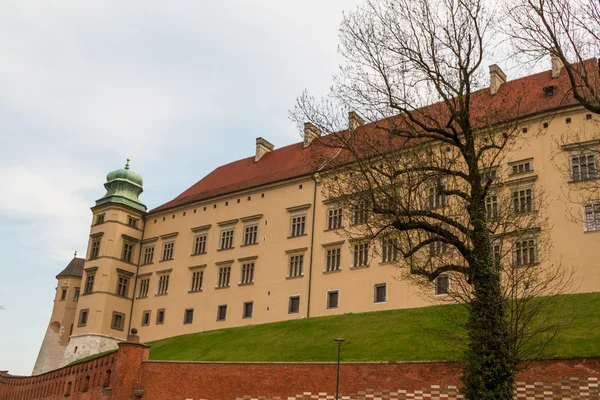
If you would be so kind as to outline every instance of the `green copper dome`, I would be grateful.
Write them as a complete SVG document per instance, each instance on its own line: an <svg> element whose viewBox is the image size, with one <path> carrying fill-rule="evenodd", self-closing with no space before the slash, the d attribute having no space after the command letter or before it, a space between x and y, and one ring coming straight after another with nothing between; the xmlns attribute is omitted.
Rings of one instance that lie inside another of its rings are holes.
<svg viewBox="0 0 600 400"><path fill-rule="evenodd" d="M142 211L146 211L146 207L138 198L143 191L143 180L141 176L129 169L129 158L124 168L113 171L107 174L105 186L107 193L100 199L96 201L96 206L108 203L118 203L126 205Z"/></svg>

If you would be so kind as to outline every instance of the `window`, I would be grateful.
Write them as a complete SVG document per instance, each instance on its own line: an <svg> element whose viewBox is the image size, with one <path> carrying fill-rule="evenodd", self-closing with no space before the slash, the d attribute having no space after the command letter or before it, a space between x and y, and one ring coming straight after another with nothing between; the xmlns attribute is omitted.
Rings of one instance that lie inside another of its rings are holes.
<svg viewBox="0 0 600 400"><path fill-rule="evenodd" d="M337 208L332 208L327 211L327 229L330 230L334 229L338 229L343 226L342 225L342 219L343 211L341 207L335 207Z"/></svg>
<svg viewBox="0 0 600 400"><path fill-rule="evenodd" d="M374 287L374 302L377 303L383 303L387 301L387 284L383 283L384 284L376 284Z"/></svg>
<svg viewBox="0 0 600 400"><path fill-rule="evenodd" d="M240 283L243 285L244 284L250 284L254 282L254 274L255 264L253 263L247 263L242 265L241 275L241 279Z"/></svg>
<svg viewBox="0 0 600 400"><path fill-rule="evenodd" d="M206 252L207 234L202 234L194 237L194 247L193 254L195 255L207 253Z"/></svg>
<svg viewBox="0 0 600 400"><path fill-rule="evenodd" d="M87 271L86 274L86 279L85 283L84 292L85 294L89 294L93 292L95 276L95 271Z"/></svg>
<svg viewBox="0 0 600 400"><path fill-rule="evenodd" d="M80 293L80 288L75 288L74 293L73 299L74 301L78 301Z"/></svg>
<svg viewBox="0 0 600 400"><path fill-rule="evenodd" d="M164 309L158 309L157 311L156 325L164 324L166 314L166 310Z"/></svg>
<svg viewBox="0 0 600 400"><path fill-rule="evenodd" d="M438 276L435 280L435 294L436 296L445 295L449 294L449 280L448 276Z"/></svg>
<svg viewBox="0 0 600 400"><path fill-rule="evenodd" d="M533 211L533 189L529 188L530 189L517 189L512 192L513 211L517 214L527 213Z"/></svg>
<svg viewBox="0 0 600 400"><path fill-rule="evenodd" d="M163 255L162 260L169 260L173 259L174 251L174 242L168 242L163 244Z"/></svg>
<svg viewBox="0 0 600 400"><path fill-rule="evenodd" d="M122 260L128 262L132 262L134 249L134 245L130 243L125 242L123 245Z"/></svg>
<svg viewBox="0 0 600 400"><path fill-rule="evenodd" d="M119 276L118 278L116 294L119 296L127 297L128 293L129 281L130 283L130 278L125 276Z"/></svg>
<svg viewBox="0 0 600 400"><path fill-rule="evenodd" d="M340 271L341 261L341 248L335 248L333 249L328 249L326 255L326 272L336 271Z"/></svg>
<svg viewBox="0 0 600 400"><path fill-rule="evenodd" d="M137 228L138 221L139 220L130 216L128 216L128 218L127 225L134 228Z"/></svg>
<svg viewBox="0 0 600 400"><path fill-rule="evenodd" d="M495 166L493 167L486 168L481 171L482 180L486 183L489 181L496 181L499 177L499 173L498 175L499 167Z"/></svg>
<svg viewBox="0 0 600 400"><path fill-rule="evenodd" d="M194 270L196 271L192 271L190 292L197 292L202 290L203 280L203 270Z"/></svg>
<svg viewBox="0 0 600 400"><path fill-rule="evenodd" d="M397 241L393 239L389 238L382 239L382 262L384 263L389 262L393 262L398 261L398 254Z"/></svg>
<svg viewBox="0 0 600 400"><path fill-rule="evenodd" d="M303 276L303 255L294 255L289 257L289 270L288 277L296 277Z"/></svg>
<svg viewBox="0 0 600 400"><path fill-rule="evenodd" d="M336 291L331 291L327 292L327 309L334 309L338 308L339 293L336 289Z"/></svg>
<svg viewBox="0 0 600 400"><path fill-rule="evenodd" d="M149 310L145 310L147 311L143 311L142 316L141 326L148 326L150 323L151 311Z"/></svg>
<svg viewBox="0 0 600 400"><path fill-rule="evenodd" d="M78 322L78 327L82 327L87 325L87 322L89 313L89 309L82 309L80 312Z"/></svg>
<svg viewBox="0 0 600 400"><path fill-rule="evenodd" d="M510 163L512 175L522 174L527 173L533 171L532 162L532 160L529 160L525 161L521 161L514 163Z"/></svg>
<svg viewBox="0 0 600 400"><path fill-rule="evenodd" d="M571 156L571 178L576 181L580 180L593 179L597 177L595 154L578 154L580 155Z"/></svg>
<svg viewBox="0 0 600 400"><path fill-rule="evenodd" d="M352 225L356 225L366 223L368 219L368 210L365 204L359 204L354 207L352 215Z"/></svg>
<svg viewBox="0 0 600 400"><path fill-rule="evenodd" d="M62 288L61 296L60 300L62 301L66 300L67 294L67 288Z"/></svg>
<svg viewBox="0 0 600 400"><path fill-rule="evenodd" d="M169 279L169 275L161 275L159 278L157 294L161 295L166 294L168 293Z"/></svg>
<svg viewBox="0 0 600 400"><path fill-rule="evenodd" d="M221 288L225 287L229 287L230 283L231 267L229 264L229 266L225 266L219 267L218 276L217 287Z"/></svg>
<svg viewBox="0 0 600 400"><path fill-rule="evenodd" d="M429 244L429 252L430 256L439 255L446 253L447 249L447 243L440 241L436 241Z"/></svg>
<svg viewBox="0 0 600 400"><path fill-rule="evenodd" d="M258 225L249 225L244 227L244 245L248 245L255 244L257 243L257 239Z"/></svg>
<svg viewBox="0 0 600 400"><path fill-rule="evenodd" d="M113 314L111 324L111 328L117 330L121 330L121 332L124 328L124 323L125 315L122 313L117 312L113 312Z"/></svg>
<svg viewBox="0 0 600 400"><path fill-rule="evenodd" d="M291 235L292 237L305 235L306 223L306 215L297 215L299 216L295 216L291 217Z"/></svg>
<svg viewBox="0 0 600 400"><path fill-rule="evenodd" d="M243 305L243 313L242 318L252 318L253 312L253 302L245 302Z"/></svg>
<svg viewBox="0 0 600 400"><path fill-rule="evenodd" d="M103 212L102 214L98 214L96 217L96 224L100 224L104 223L105 218L105 214Z"/></svg>
<svg viewBox="0 0 600 400"><path fill-rule="evenodd" d="M288 313L290 314L295 313L299 313L300 297L301 296L292 296L289 298Z"/></svg>
<svg viewBox="0 0 600 400"><path fill-rule="evenodd" d="M588 204L584 206L585 216L585 229L587 232L600 230L600 202L592 204Z"/></svg>
<svg viewBox="0 0 600 400"><path fill-rule="evenodd" d="M149 288L150 278L141 278L140 281L138 297L143 298L148 296Z"/></svg>
<svg viewBox="0 0 600 400"><path fill-rule="evenodd" d="M368 257L369 247L368 243L362 243L354 245L353 267L359 267L368 265L369 261Z"/></svg>
<svg viewBox="0 0 600 400"><path fill-rule="evenodd" d="M143 263L143 265L145 265L153 263L154 248L155 248L153 244L152 246L148 246L144 248Z"/></svg>
<svg viewBox="0 0 600 400"><path fill-rule="evenodd" d="M93 239L91 244L90 259L95 259L99 257L99 250L100 244L100 240L99 238L97 239Z"/></svg>
<svg viewBox="0 0 600 400"><path fill-rule="evenodd" d="M493 219L498 218L499 213L498 210L498 197L495 195L488 195L486 198L485 202L486 214L487 219Z"/></svg>
<svg viewBox="0 0 600 400"><path fill-rule="evenodd" d="M527 239L521 239L516 241L514 245L514 260L516 266L525 266L532 265L536 263L536 244L533 238Z"/></svg>
<svg viewBox="0 0 600 400"><path fill-rule="evenodd" d="M193 314L194 310L192 309L186 309L184 312L184 324L191 324L193 321Z"/></svg>
<svg viewBox="0 0 600 400"><path fill-rule="evenodd" d="M444 183L440 180L439 180L429 188L428 191L428 205L430 209L433 209L443 207L447 204L447 196L443 193L445 189Z"/></svg>
<svg viewBox="0 0 600 400"><path fill-rule="evenodd" d="M234 229L229 229L225 230L222 230L221 233L220 249L228 249L233 248L234 234Z"/></svg>
<svg viewBox="0 0 600 400"><path fill-rule="evenodd" d="M492 243L492 248L493 264L496 269L500 269L501 267L502 251L502 247L501 243L497 242L493 242L495 243Z"/></svg>
<svg viewBox="0 0 600 400"><path fill-rule="evenodd" d="M227 305L219 305L217 309L217 321L224 321L226 320L227 310Z"/></svg>

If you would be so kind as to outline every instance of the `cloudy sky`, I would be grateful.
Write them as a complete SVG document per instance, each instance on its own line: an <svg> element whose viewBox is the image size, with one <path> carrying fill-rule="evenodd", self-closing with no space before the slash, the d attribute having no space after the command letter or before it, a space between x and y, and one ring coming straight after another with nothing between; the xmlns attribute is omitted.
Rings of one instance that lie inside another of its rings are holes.
<svg viewBox="0 0 600 400"><path fill-rule="evenodd" d="M30 374L50 317L57 275L71 259L75 250L84 255L91 221L90 206L105 193L102 186L107 172L122 167L127 157L132 157L132 169L143 176L145 183L141 198L150 209L171 199L219 165L254 154L255 138L261 135L279 147L301 140L294 124L288 118L288 111L305 88L318 95L324 94L340 61L336 53L338 27L343 11L355 8L359 0L215 1L55 1L4 1L0 21L0 133L0 304L6 309L0 312L0 368L19 374Z"/></svg>

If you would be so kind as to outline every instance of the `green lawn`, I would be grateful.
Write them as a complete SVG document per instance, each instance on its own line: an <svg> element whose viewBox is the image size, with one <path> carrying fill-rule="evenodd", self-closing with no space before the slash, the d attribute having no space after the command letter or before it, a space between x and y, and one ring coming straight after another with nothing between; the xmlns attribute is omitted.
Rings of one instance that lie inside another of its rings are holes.
<svg viewBox="0 0 600 400"><path fill-rule="evenodd" d="M455 360L459 358L460 338L463 332L459 325L465 318L464 309L456 304L415 309L397 310L314 318L228 329L178 336L149 343L151 347L150 360L235 361L332 361L336 360L337 350L332 338L341 337L345 339L342 349L342 361L399 361L422 360ZM546 357L591 356L600 356L600 293L560 296L549 314L560 318L573 320L550 345Z"/></svg>

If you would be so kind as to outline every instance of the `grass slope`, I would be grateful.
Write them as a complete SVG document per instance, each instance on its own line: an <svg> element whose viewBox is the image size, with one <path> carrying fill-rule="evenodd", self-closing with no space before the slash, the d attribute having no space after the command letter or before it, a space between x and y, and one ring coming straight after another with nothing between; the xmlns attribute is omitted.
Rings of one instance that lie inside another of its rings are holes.
<svg viewBox="0 0 600 400"><path fill-rule="evenodd" d="M463 333L458 325L467 318L464 309L456 304L415 309L395 310L304 319L212 331L174 337L149 343L151 347L150 360L228 361L329 361L336 361L337 351L333 338L342 337L346 340L342 349L343 361L400 361L423 360L458 360L460 344L454 339ZM552 342L546 353L546 357L591 356L600 356L600 293L561 296L550 314L567 319L575 318L573 322L562 330L559 337Z"/></svg>

